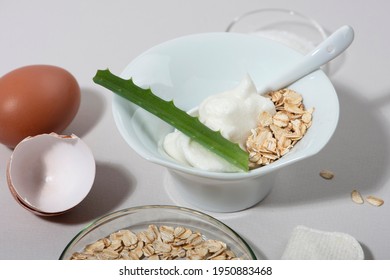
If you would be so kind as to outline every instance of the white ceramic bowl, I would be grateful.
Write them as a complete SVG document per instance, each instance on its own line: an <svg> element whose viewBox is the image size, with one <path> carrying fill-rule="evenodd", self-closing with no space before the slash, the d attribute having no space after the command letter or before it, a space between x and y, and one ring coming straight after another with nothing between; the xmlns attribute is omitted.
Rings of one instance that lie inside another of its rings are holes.
<svg viewBox="0 0 390 280"><path fill-rule="evenodd" d="M269 192L272 186L271 174L275 171L318 153L328 142L335 130L339 115L339 105L337 95L330 81L322 71L318 70L294 83L289 87L302 94L306 108L314 107L313 123L304 138L287 154L272 164L244 173L221 173L204 171L177 163L162 153L161 141L173 128L149 113L121 97L115 96L113 100L114 119L121 134L131 148L148 161L167 167L174 179L175 187L185 199L195 206L209 211L228 212L242 210L260 202ZM232 33L207 33L186 36L163 43L148 50L131 62L122 73L123 78L132 78L136 84L142 87L150 87L155 94L166 100L173 99L177 107L187 111L196 106L208 96L234 87L248 72L257 86L263 84L286 65L295 62L301 58L301 54L277 42L261 37Z"/></svg>

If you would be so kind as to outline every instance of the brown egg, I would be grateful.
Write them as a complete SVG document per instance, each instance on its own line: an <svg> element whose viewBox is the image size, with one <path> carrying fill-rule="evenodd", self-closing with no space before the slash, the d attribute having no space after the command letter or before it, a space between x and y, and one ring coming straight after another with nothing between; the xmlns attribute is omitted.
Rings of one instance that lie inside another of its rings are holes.
<svg viewBox="0 0 390 280"><path fill-rule="evenodd" d="M74 76L67 71L59 67L48 65L30 65L12 71L0 78L0 143L1 143L13 149L20 141L29 136L35 136L40 134L53 132L60 134L71 122L75 116L79 108L80 102L80 88Z"/></svg>

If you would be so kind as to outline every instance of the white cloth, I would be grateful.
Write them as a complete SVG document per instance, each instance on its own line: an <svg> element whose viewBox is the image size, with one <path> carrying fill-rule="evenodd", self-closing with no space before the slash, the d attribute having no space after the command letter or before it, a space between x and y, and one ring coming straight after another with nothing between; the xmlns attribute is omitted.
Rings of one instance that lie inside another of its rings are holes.
<svg viewBox="0 0 390 280"><path fill-rule="evenodd" d="M364 253L362 248L358 241L355 238L348 234L339 232L327 232L309 228L304 226L297 226L293 231L282 256L282 260L364 260Z"/></svg>

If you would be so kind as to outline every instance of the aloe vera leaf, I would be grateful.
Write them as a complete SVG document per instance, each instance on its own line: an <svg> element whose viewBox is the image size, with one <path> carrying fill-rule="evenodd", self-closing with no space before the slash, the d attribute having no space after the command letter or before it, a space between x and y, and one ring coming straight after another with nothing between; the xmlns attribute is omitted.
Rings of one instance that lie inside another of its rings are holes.
<svg viewBox="0 0 390 280"><path fill-rule="evenodd" d="M243 150L236 144L223 137L219 131L214 131L209 128L199 121L197 117L191 116L184 111L176 107L172 101L166 101L153 94L150 89L144 89L134 84L131 78L127 80L119 77L113 74L108 70L98 70L92 81L106 88L148 111L174 127L216 154L220 156L235 166L244 171L248 171L248 167L249 157L247 152Z"/></svg>

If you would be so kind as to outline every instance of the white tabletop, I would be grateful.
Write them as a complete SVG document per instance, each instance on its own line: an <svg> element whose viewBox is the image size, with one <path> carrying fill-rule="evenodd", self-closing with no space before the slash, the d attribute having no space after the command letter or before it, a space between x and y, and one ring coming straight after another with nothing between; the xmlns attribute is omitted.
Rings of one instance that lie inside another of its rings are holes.
<svg viewBox="0 0 390 280"><path fill-rule="evenodd" d="M167 172L164 168L145 161L129 148L119 134L112 117L111 104L112 94L93 83L92 78L98 69L110 68L113 73L119 74L126 65L139 54L154 45L179 36L201 32L224 31L231 20L242 13L259 8L279 7L293 9L316 19L330 32L345 24L351 25L355 31L355 40L340 63L340 67L329 75L339 95L341 115L338 128L329 144L317 155L287 168L278 174L277 185L263 202L247 210L235 213L209 213L234 229L255 249L258 258L280 259L294 226L303 225L321 230L344 232L353 236L362 244L367 259L390 259L390 223L389 216L390 194L390 88L388 51L390 47L390 38L387 31L390 21L388 14L390 3L384 0L370 1L329 0L325 1L218 0L114 1L77 0L59 1L42 0L30 1L2 0L0 4L0 76L18 67L33 64L52 64L68 69L77 79L82 89L82 102L78 114L65 133L74 133L83 139L93 151L98 166L93 190L83 202L69 213L51 218L38 217L16 204L7 187L4 169L12 150L0 145L0 259L57 259L66 245L87 223L100 216L119 209L147 204L173 204L192 207L189 203L167 193ZM359 189L363 195L375 195L385 200L384 206L375 207L368 204L358 205L351 201L350 194L353 189ZM321 169L334 170L334 180L325 180L318 175Z"/></svg>

